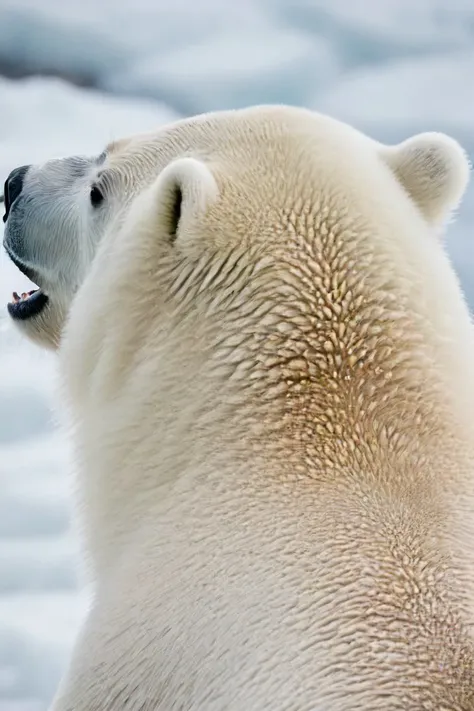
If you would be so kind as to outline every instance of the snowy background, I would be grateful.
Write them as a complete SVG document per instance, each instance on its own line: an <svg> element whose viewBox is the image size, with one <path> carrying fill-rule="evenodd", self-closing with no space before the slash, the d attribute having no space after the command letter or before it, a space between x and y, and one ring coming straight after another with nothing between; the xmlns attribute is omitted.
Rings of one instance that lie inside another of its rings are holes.
<svg viewBox="0 0 474 711"><path fill-rule="evenodd" d="M268 102L295 103L332 113L389 142L399 141L419 130L445 130L459 139L474 159L474 2L468 0L211 0L0 0L0 184L13 167L65 154L99 152L108 140L131 132L147 130L174 117L214 109ZM71 474L68 443L55 426L53 412L55 360L21 341L10 328L3 307L0 311L0 711L43 711L48 707L87 605L87 591L81 588L78 564L77 540L71 526ZM470 302L474 307L474 240L469 240L474 223L474 185L470 190L450 234L449 249ZM0 302L7 302L12 289L21 290L29 284L0 253Z"/></svg>

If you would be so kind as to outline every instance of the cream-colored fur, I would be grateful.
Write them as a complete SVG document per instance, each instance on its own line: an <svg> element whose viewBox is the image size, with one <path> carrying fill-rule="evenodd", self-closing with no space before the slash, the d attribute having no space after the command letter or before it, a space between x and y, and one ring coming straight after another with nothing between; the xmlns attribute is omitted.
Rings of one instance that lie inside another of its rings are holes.
<svg viewBox="0 0 474 711"><path fill-rule="evenodd" d="M474 334L460 288L437 234L461 198L468 179L467 159L455 141L439 134L421 134L397 146L384 146L326 116L284 107L259 108L201 116L113 144L100 168L93 163L64 197L76 203L78 217L68 222L58 208L56 225L50 196L69 163L33 167L24 185L36 231L33 238L27 224L5 233L11 249L18 230L37 247L18 256L37 268L39 284L51 299L41 317L19 324L30 337L58 348L73 425L85 544L97 585L94 602L53 708L60 711L474 711ZM68 253L70 282L53 278L55 260ZM90 185L98 183L105 201L94 208L88 204ZM48 236L42 226L48 211Z"/></svg>

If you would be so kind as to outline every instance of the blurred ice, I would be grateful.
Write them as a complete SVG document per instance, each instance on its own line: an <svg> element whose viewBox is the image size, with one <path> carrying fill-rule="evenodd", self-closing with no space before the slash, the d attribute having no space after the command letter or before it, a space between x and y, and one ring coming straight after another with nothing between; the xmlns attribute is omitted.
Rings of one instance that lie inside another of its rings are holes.
<svg viewBox="0 0 474 711"><path fill-rule="evenodd" d="M321 89L332 83L339 73L349 74L363 70L369 74L380 66L389 67L400 60L453 52L472 51L474 30L474 4L469 0L357 0L241 0L237 3L226 0L176 0L172 3L162 0L88 0L66 3L61 0L2 0L0 7L0 61L10 73L59 71L83 84L91 84L105 90L166 100L178 111L198 112L224 106L239 106L250 102L291 101L306 103Z"/></svg>
<svg viewBox="0 0 474 711"><path fill-rule="evenodd" d="M474 157L474 5L472 0L244 0L173 0L70 0L0 0L0 175L5 176L15 166L69 153L98 153L106 142L121 135L152 128L185 113L268 102L298 103L328 112L352 122L381 140L395 143L420 130L446 130L459 139ZM71 522L72 479L69 444L55 417L55 359L20 340L0 308L0 711L45 711L51 699L87 605L88 595L82 584L78 564L78 540ZM474 250L469 228L474 222L474 197L472 185L451 232L448 246L470 301L474 306ZM0 301L7 301L11 291L27 288L28 282L1 253L0 258Z"/></svg>

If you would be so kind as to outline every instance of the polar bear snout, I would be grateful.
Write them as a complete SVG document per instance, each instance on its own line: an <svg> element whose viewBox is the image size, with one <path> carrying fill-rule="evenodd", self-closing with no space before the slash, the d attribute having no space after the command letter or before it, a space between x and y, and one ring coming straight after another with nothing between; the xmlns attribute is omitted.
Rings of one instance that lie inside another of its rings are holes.
<svg viewBox="0 0 474 711"><path fill-rule="evenodd" d="M48 161L42 164L23 165L11 171L4 184L4 220L5 226L3 244L6 252L16 267L28 277L36 288L19 294L15 291L7 308L11 319L25 334L43 345L57 345L62 328L74 295L82 281L95 252L95 248L104 229L104 211L99 215L94 210L89 197L101 160L96 157L73 156Z"/></svg>
<svg viewBox="0 0 474 711"><path fill-rule="evenodd" d="M4 189L4 206L5 212L3 218L4 223L7 221L10 210L12 206L21 193L23 187L24 177L31 165L24 165L11 171L5 182Z"/></svg>
<svg viewBox="0 0 474 711"><path fill-rule="evenodd" d="M4 247L11 260L28 279L37 284L38 280L36 270L23 256L22 232L15 217L16 212L22 213L21 200L25 177L31 166L23 165L12 170L5 181L3 198L4 208L3 222L6 223L4 242ZM20 297L17 292L13 292L13 299L8 305L9 314L14 320L25 321L38 315L43 311L49 299L39 287L27 292L23 292ZM13 229L10 229L12 221L13 214Z"/></svg>

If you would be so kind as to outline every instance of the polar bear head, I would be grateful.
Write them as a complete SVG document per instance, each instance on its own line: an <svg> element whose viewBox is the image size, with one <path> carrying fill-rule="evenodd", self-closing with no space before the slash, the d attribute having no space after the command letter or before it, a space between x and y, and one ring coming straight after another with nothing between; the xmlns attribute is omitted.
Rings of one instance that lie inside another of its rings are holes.
<svg viewBox="0 0 474 711"><path fill-rule="evenodd" d="M258 288L257 272L281 278L285 269L299 279L300 296L308 305L336 300L331 283L336 269L340 284L347 285L358 270L371 290L381 289L424 317L450 329L451 308L459 309L459 292L440 241L433 237L460 200L468 179L468 161L456 141L445 135L430 133L417 135L396 146L381 145L351 127L323 115L289 107L258 107L245 110L213 113L178 122L151 133L113 142L98 156L66 158L14 169L5 183L4 247L12 260L39 288L26 298L15 297L8 307L11 318L30 339L54 349L61 343L63 330L76 297L87 283L90 304L103 298L105 288L113 291L122 288L118 270L108 282L109 262L122 258L124 275L128 259L141 259L141 267L128 287L145 310L148 287L161 288L169 297L186 300L190 294L222 288L222 299L231 289ZM279 296L269 288L265 298L291 301L290 294Z"/></svg>

